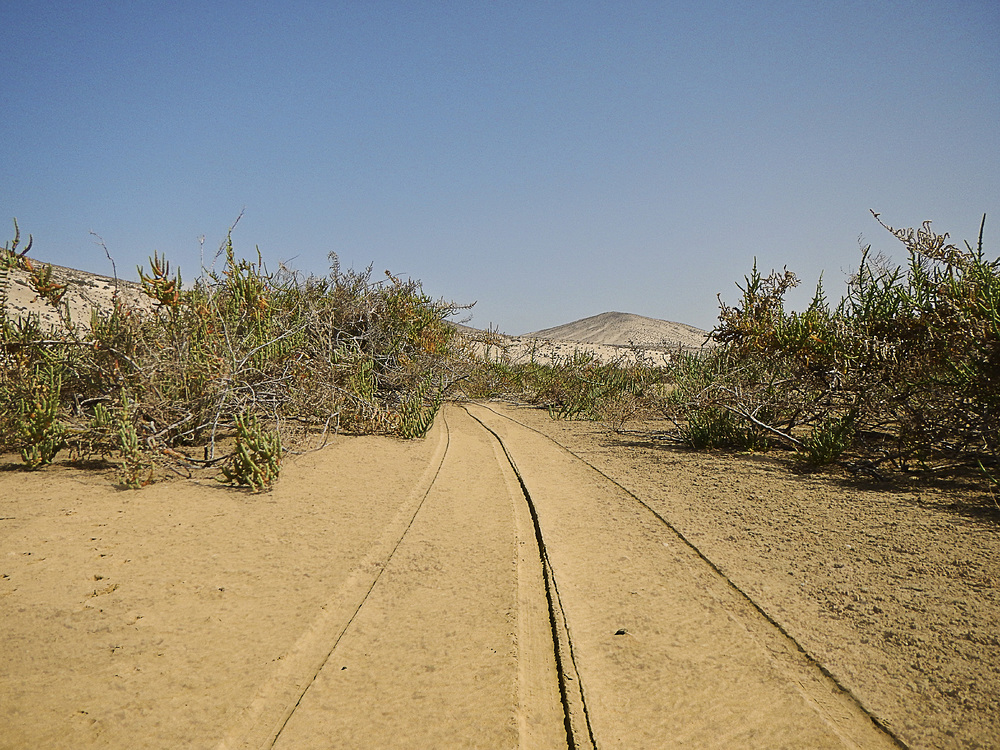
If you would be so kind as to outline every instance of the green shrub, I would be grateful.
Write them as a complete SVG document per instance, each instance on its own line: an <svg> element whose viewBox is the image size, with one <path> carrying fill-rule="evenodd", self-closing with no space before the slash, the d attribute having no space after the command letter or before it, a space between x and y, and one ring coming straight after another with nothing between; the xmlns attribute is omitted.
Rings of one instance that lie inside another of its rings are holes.
<svg viewBox="0 0 1000 750"><path fill-rule="evenodd" d="M687 443L694 449L709 449L738 447L740 443L740 432L731 413L723 409L710 407L704 409L691 411L688 417L687 423L681 430L681 434Z"/></svg>
<svg viewBox="0 0 1000 750"><path fill-rule="evenodd" d="M754 266L736 306L721 305L720 320L712 335L723 347L730 367L712 374L703 390L718 405L763 423L772 437L796 447L807 462L825 465L846 454L859 455L876 464L887 463L898 468L993 464L1000 458L1000 261L985 258L981 227L977 246L960 248L925 224L919 229L895 229L879 222L907 248L908 264L896 267L865 248L858 271L850 279L846 294L836 307L829 306L820 283L809 307L802 314L784 310L784 294L799 282L788 270L765 277Z"/></svg>
<svg viewBox="0 0 1000 750"><path fill-rule="evenodd" d="M21 402L18 417L18 423L22 445L20 452L24 463L30 468L34 469L51 462L58 453L66 444L65 435L66 429L59 419L59 411L62 380L58 371L53 367L39 368L35 370L33 379L28 388L28 396Z"/></svg>
<svg viewBox="0 0 1000 750"><path fill-rule="evenodd" d="M603 420L619 426L639 409L639 403L660 380L659 370L641 359L633 359L623 356L609 362L603 362L591 352L578 350L568 357L553 356L545 361L536 360L533 355L528 361L514 363L503 354L495 359L482 361L473 377L475 381L466 395L479 396L504 396L525 401L545 408L553 419Z"/></svg>
<svg viewBox="0 0 1000 750"><path fill-rule="evenodd" d="M233 481L259 486L273 480L271 433L279 444L334 430L420 436L429 428L442 400L469 369L471 360L454 340L454 328L447 320L459 307L424 295L419 283L387 274L383 281L372 280L370 272L342 271L334 254L328 277L303 277L282 267L276 272L267 271L258 249L255 262L236 256L230 231L221 249L222 270L207 269L187 288L166 259L154 251L149 271L139 268L140 288L152 304L135 306L118 294L109 309L94 311L87 327L71 322L63 297L67 289L53 279L51 267L29 260L18 248L20 235L15 222L16 238L0 252L0 300L4 299L12 266L30 271L35 293L60 312L58 325L44 331L36 316L14 320L0 314L0 448L27 450L25 460L40 466L69 441L73 456L120 453L119 480L128 487L150 482L154 458L209 465L226 458ZM59 378L28 389L33 373L45 372L54 367ZM218 449L236 436L238 453L218 457ZM122 404L118 411L104 405Z"/></svg>
<svg viewBox="0 0 1000 750"><path fill-rule="evenodd" d="M105 412L98 415L95 407L95 421L101 424L108 423L115 429L115 440L120 457L117 473L120 485L130 489L138 489L153 482L154 470L153 463L141 446L136 428L126 398L122 406L113 417Z"/></svg>
<svg viewBox="0 0 1000 750"><path fill-rule="evenodd" d="M27 245L18 253L21 237L19 227L16 218L13 220L15 232L13 240L4 244L0 251L0 270L7 271L13 268L23 267L25 258L27 254L31 249L33 243L33 239L30 234Z"/></svg>
<svg viewBox="0 0 1000 750"><path fill-rule="evenodd" d="M235 418L236 426L236 448L229 460L222 467L223 481L240 486L248 486L257 491L270 486L279 474L282 455L280 438L278 434L265 431L260 425L256 415L237 414Z"/></svg>
<svg viewBox="0 0 1000 750"><path fill-rule="evenodd" d="M788 375L786 364L779 358L771 360L755 357L738 357L727 347L718 347L695 353L680 352L668 370L668 387L658 399L660 410L675 426L673 440L697 448L732 448L757 451L767 450L775 439L799 443L781 427L792 421L788 411L796 405L785 401L783 397Z"/></svg>
<svg viewBox="0 0 1000 750"><path fill-rule="evenodd" d="M423 437L431 427L442 402L442 394L439 390L430 395L433 385L431 380L427 380L421 388L417 389L403 405L400 414L401 422L399 430L400 436L406 438L416 438Z"/></svg>
<svg viewBox="0 0 1000 750"><path fill-rule="evenodd" d="M853 413L840 416L828 415L821 421L813 426L809 435L802 439L803 446L802 459L807 465L818 466L830 464L836 461L850 446L855 434L855 417Z"/></svg>

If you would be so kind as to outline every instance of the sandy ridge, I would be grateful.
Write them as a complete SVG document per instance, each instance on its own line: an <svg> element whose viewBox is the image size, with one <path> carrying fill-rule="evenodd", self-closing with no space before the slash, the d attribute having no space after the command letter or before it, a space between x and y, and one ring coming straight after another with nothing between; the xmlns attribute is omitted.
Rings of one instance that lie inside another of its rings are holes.
<svg viewBox="0 0 1000 750"><path fill-rule="evenodd" d="M62 301L68 307L72 323L85 329L89 327L93 310L111 313L116 292L129 306L151 313L156 304L144 293L138 283L55 265L51 265L53 282L67 287ZM60 317L56 309L37 297L30 284L28 271L18 268L11 268L8 273L6 313L13 318L37 316L43 329L60 325ZM48 264L36 262L39 266Z"/></svg>

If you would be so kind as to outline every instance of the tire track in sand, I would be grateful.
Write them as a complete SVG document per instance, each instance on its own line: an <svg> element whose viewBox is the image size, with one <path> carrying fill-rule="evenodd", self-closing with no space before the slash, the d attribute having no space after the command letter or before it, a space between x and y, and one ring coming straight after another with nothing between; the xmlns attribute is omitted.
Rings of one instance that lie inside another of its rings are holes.
<svg viewBox="0 0 1000 750"><path fill-rule="evenodd" d="M526 566L527 578L533 582L540 578L544 582L545 601L549 630L545 635L545 649L551 649L558 680L567 747L571 750L592 750L596 746L587 710L585 697L573 654L572 644L556 582L547 553L536 510L526 486L503 442L497 434L466 408L466 412L493 437L496 458L507 476L512 475L516 483L508 481L511 496L515 499L515 516L519 514L519 538L526 539L533 534L534 542L525 552L530 561ZM536 595L531 604L538 606ZM526 666L522 664L520 669L525 670Z"/></svg>
<svg viewBox="0 0 1000 750"><path fill-rule="evenodd" d="M341 747L436 747L545 748L568 746L541 563L530 516L515 475L497 443L462 409L446 404L434 429L448 433L438 470L427 474L407 505L413 512L404 529L385 535L392 549L375 578L353 586L353 607L336 598L330 608L344 610L335 626L312 627L286 661L311 652L312 659L298 658L299 669L288 669L259 692L255 721L220 747L284 748Z"/></svg>
<svg viewBox="0 0 1000 750"><path fill-rule="evenodd" d="M544 556L551 565L587 704L595 746L603 748L725 747L898 748L902 744L879 727L873 718L806 653L692 546L637 498L548 437L481 403L466 409L501 441L537 514Z"/></svg>
<svg viewBox="0 0 1000 750"><path fill-rule="evenodd" d="M450 434L447 423L443 421L434 426L428 436L436 445L426 467L404 503L400 507L375 544L282 660L269 679L261 685L251 703L240 711L236 719L226 730L215 750L260 750L270 748L353 620L371 593L424 502L439 473L449 448Z"/></svg>
<svg viewBox="0 0 1000 750"><path fill-rule="evenodd" d="M547 437L484 405L445 406L428 439L438 441L432 460L380 542L300 640L220 744L219 748L420 747L602 748L731 747L889 748L898 746L772 622L641 501Z"/></svg>

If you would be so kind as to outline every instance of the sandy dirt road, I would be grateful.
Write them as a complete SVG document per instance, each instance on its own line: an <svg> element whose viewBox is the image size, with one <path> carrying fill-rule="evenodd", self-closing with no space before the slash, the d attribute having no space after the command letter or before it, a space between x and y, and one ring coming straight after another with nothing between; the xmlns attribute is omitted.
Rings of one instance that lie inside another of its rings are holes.
<svg viewBox="0 0 1000 750"><path fill-rule="evenodd" d="M837 686L700 555L640 501L546 437L517 422L508 412L473 404L467 410L502 442L536 517L543 556L550 571L559 616L568 632L568 659L582 689L587 733L570 738L576 746L636 748L679 747L892 747L896 744Z"/></svg>
<svg viewBox="0 0 1000 750"><path fill-rule="evenodd" d="M734 747L890 748L898 745L772 622L642 502L500 406L448 404L425 440L405 442L375 438L347 439L290 463L272 494L251 496L190 484L169 483L136 493L111 491L103 478L59 468L36 474L6 472L2 481L0 632L0 747L113 747L298 748L359 747L605 748Z"/></svg>

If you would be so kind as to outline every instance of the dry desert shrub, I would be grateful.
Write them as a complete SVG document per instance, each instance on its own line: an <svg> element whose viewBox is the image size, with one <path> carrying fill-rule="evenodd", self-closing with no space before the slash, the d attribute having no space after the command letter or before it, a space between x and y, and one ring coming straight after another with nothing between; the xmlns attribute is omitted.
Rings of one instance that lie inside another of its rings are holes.
<svg viewBox="0 0 1000 750"><path fill-rule="evenodd" d="M262 261L236 257L230 233L220 251L225 267L206 271L188 288L156 252L140 275L142 291L156 305L150 315L116 296L110 309L95 311L87 327L74 322L49 269L28 259L15 222L15 239L0 249L0 302L5 295L10 268L26 269L36 294L59 312L57 325L44 329L36 316L12 320L0 312L0 449L19 451L26 465L40 467L68 448L75 457L115 457L121 483L134 488L150 481L157 465L219 466L223 480L260 489L277 477L282 451L312 435L340 431L422 436L445 398L503 397L540 405L554 418L600 420L619 430L635 415L655 410L674 422L670 438L689 447L763 451L778 444L793 449L806 468L835 463L877 475L886 469L929 470L977 466L995 483L1000 450L1000 261L984 257L981 229L977 246L960 248L925 224L918 230L885 228L905 246L909 263L896 267L866 249L844 297L834 306L828 302L821 283L804 313L785 310L784 297L799 281L792 272L749 272L736 305L722 304L713 347L696 354L678 351L665 369L634 354L606 364L587 352L556 359L513 361L500 336L483 331L474 345L447 320L460 308L425 296L418 281L342 270L334 254L327 277L301 276L283 268L270 273Z"/></svg>
<svg viewBox="0 0 1000 750"><path fill-rule="evenodd" d="M547 409L552 419L576 419L605 422L619 430L649 402L647 395L662 378L662 371L636 351L631 358L624 355L610 362L604 362L591 352L578 350L567 356L547 356L543 362L532 353L526 361L513 361L499 341L492 341L492 352L480 358L464 386L466 395L471 397L506 398L540 406Z"/></svg>
<svg viewBox="0 0 1000 750"><path fill-rule="evenodd" d="M1000 261L984 256L981 226L978 245L959 248L925 222L920 229L895 229L880 222L906 249L908 264L896 267L865 249L858 271L850 278L846 295L833 307L827 300L821 282L805 312L786 311L783 297L799 280L788 270L763 276L755 266L740 287L741 301L732 307L722 302L719 323L711 335L721 346L705 357L681 359L672 372L675 387L664 401L664 410L678 425L678 437L693 446L758 448L775 442L794 448L807 467L837 462L876 474L884 469L933 471L965 466L994 471L1000 460Z"/></svg>
<svg viewBox="0 0 1000 750"><path fill-rule="evenodd" d="M222 271L207 270L189 287L157 252L139 272L142 291L155 305L151 314L115 296L109 309L95 310L87 327L72 320L62 297L65 290L51 281L51 269L18 252L19 233L0 250L0 298L5 297L8 270L16 265L30 271L33 291L59 312L59 324L44 330L37 316L13 320L0 312L0 450L19 450L30 467L45 465L66 447L77 457L116 457L122 484L135 488L151 480L154 464L221 467L223 480L260 489L278 474L282 449L309 434L333 431L370 432L415 437L425 434L442 400L463 369L461 352L448 319L458 307L426 296L419 283L390 275L375 282L370 268L361 273L342 270L335 254L327 277L303 277L288 270L269 271L259 256L252 261L236 256L230 232L220 251L225 261Z"/></svg>

